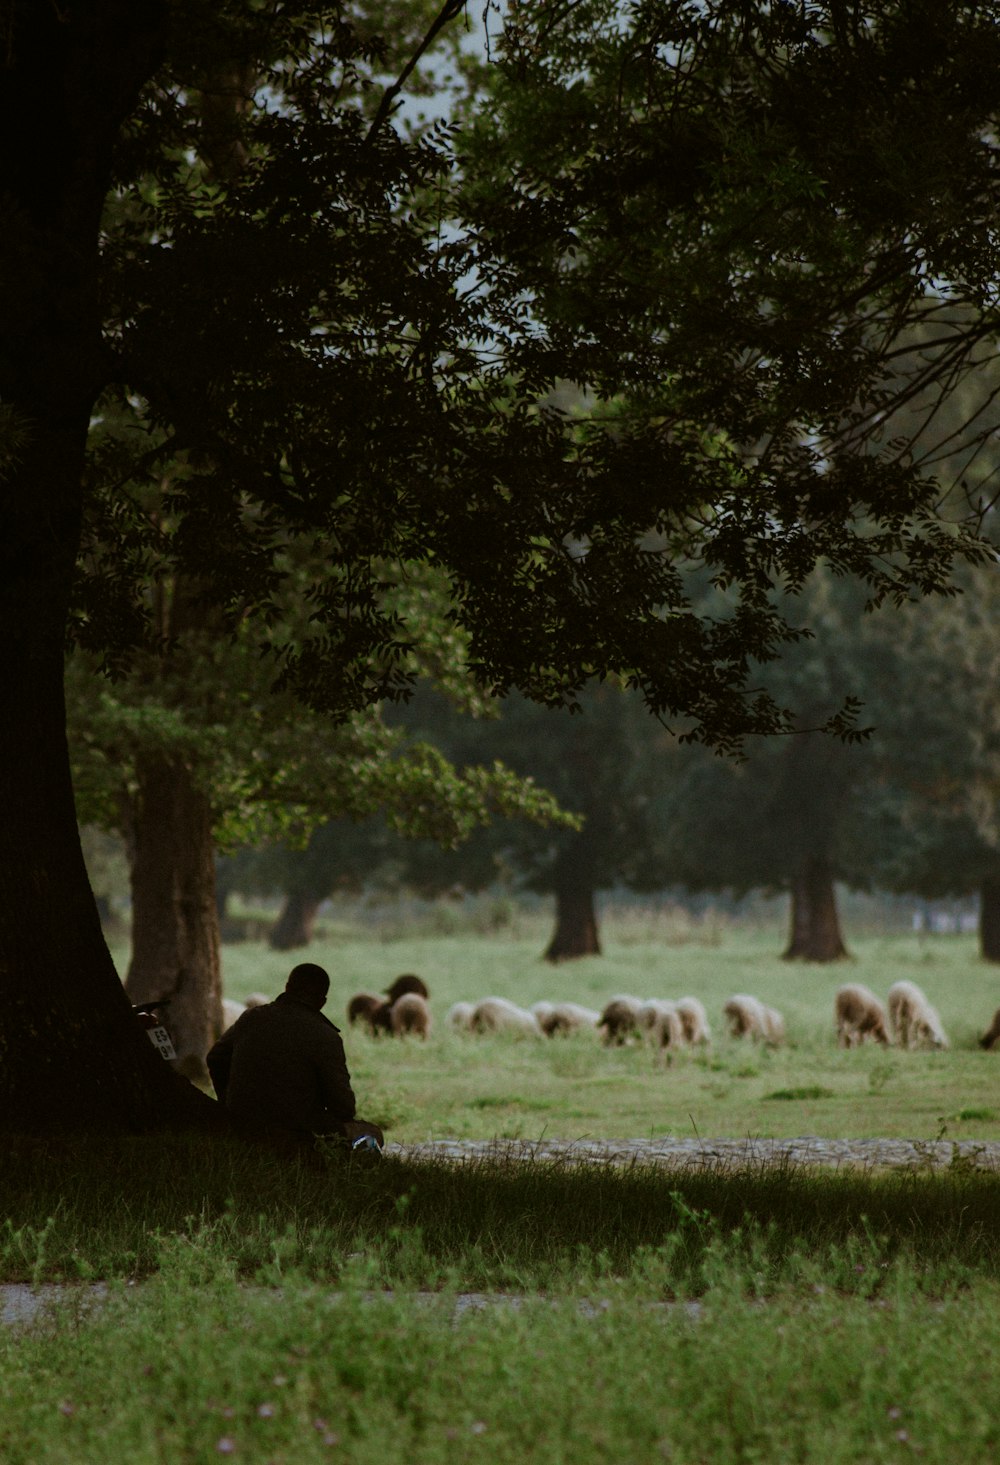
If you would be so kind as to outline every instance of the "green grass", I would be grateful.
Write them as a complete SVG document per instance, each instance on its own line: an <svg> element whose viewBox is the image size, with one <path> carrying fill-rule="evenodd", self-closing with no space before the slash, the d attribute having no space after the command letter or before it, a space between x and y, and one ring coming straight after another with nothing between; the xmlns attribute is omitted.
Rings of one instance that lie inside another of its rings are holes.
<svg viewBox="0 0 1000 1465"><path fill-rule="evenodd" d="M0 1281L75 1281L112 1276L147 1277L156 1270L164 1237L193 1237L209 1230L240 1277L278 1276L286 1265L327 1283L339 1281L348 1258L364 1254L373 1283L436 1288L447 1276L473 1288L565 1291L608 1274L627 1279L650 1250L670 1258L662 1277L671 1295L697 1296L707 1284L709 1260L720 1245L741 1256L753 1254L775 1285L797 1274L800 1257L868 1252L881 1263L901 1259L942 1284L973 1276L1000 1279L1000 1176L959 1161L940 1172L841 1173L795 1167L725 1167L680 1174L641 1163L620 1167L489 1156L455 1164L440 1160L363 1160L307 1154L292 1161L241 1143L176 1136L155 1141L77 1140L72 1148L32 1139L8 1145L4 1158L4 1221L0 1228Z"/></svg>
<svg viewBox="0 0 1000 1465"><path fill-rule="evenodd" d="M380 939L358 927L356 912L306 951L282 957L258 942L225 947L223 971L229 995L279 991L291 964L305 955L326 965L334 981L328 1012L344 1024L348 1059L363 1112L385 1126L389 1140L411 1142L434 1138L576 1138L796 1136L1000 1139L1000 1054L979 1051L977 1039L1000 1002L1000 971L978 958L973 936L863 936L852 941L852 961L822 966L781 961L781 931L744 931L717 926L670 940L671 926L628 926L618 941L615 922L605 923L606 955L553 967L540 959L547 928L542 920L495 934L419 935ZM642 997L699 995L707 1007L714 1037L708 1051L682 1053L670 1063L637 1046L608 1050L586 1036L532 1042L463 1037L448 1031L444 1016L452 1002L498 994L526 1006L540 999L574 999L596 1008L622 990ZM893 981L915 979L941 1013L953 1047L946 1053L904 1052L871 1045L839 1051L834 1040L833 994L844 980L862 981L883 997ZM347 1000L357 989L381 989L403 971L419 972L429 984L435 1029L428 1043L375 1040L343 1021ZM773 1052L725 1036L721 1006L738 990L756 994L785 1014L790 1041Z"/></svg>
<svg viewBox="0 0 1000 1465"><path fill-rule="evenodd" d="M943 1171L874 1174L757 1167L678 1174L639 1164L619 1169L546 1161L357 1161L306 1154L292 1161L233 1142L175 1138L13 1142L1 1158L0 1280L64 1283L61 1304L31 1329L0 1329L0 1458L8 1465L207 1462L227 1458L279 1465L536 1461L551 1465L723 1465L752 1462L992 1462L1000 1449L991 1361L1000 1347L1000 1177L959 1159ZM978 961L970 938L855 940L855 962L824 969L781 963L779 933L623 928L604 957L552 969L539 960L545 932L519 915L498 932L375 936L345 918L307 953L332 971L335 1019L353 991L417 970L429 982L437 1028L427 1044L344 1035L363 1111L385 1123L389 1138L794 1135L1000 1138L999 1055L981 1054L974 1041L1000 999L999 976ZM608 1050L587 1037L519 1042L457 1037L442 1022L449 1003L496 993L522 1003L564 997L598 1006L614 992L703 997L717 1034L710 1050L664 1063L640 1048ZM954 1048L941 1054L836 1049L831 995L849 977L882 992L901 976L917 980L941 1012ZM785 1012L790 1043L772 1053L722 1036L721 1002L744 989ZM279 990L291 960L250 944L226 948L223 969L230 994ZM93 1310L86 1283L109 1278L110 1294Z"/></svg>
<svg viewBox="0 0 1000 1465"><path fill-rule="evenodd" d="M910 1449L928 1461L992 1461L1000 1441L992 1403L991 1360L1000 1344L1000 1192L995 1178L969 1173L863 1179L781 1172L675 1179L640 1168L622 1173L545 1165L406 1166L390 1162L362 1169L284 1169L286 1221L280 1226L282 1167L270 1160L255 1167L224 1146L214 1165L189 1142L166 1157L189 1165L169 1190L156 1166L127 1154L107 1180L145 1210L132 1223L172 1222L143 1240L150 1271L139 1288L119 1282L96 1308L86 1289L71 1289L49 1315L28 1330L0 1330L0 1457L8 1465L71 1461L206 1462L226 1455L259 1462L506 1461L580 1462L884 1461ZM93 1151L89 1174L46 1236L35 1236L39 1257L55 1245L73 1207L97 1202ZM212 1196L197 1219L170 1213L203 1188ZM161 1185L142 1201L136 1177Z"/></svg>

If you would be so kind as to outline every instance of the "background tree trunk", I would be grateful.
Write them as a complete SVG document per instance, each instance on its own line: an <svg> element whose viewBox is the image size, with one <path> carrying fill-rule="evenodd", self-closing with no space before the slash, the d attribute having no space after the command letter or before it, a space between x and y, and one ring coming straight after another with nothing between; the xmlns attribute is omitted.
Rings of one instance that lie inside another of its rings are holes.
<svg viewBox="0 0 1000 1465"><path fill-rule="evenodd" d="M553 963L601 953L593 890L588 885L563 883L556 890L556 923L554 933L544 955L544 959Z"/></svg>
<svg viewBox="0 0 1000 1465"><path fill-rule="evenodd" d="M836 900L835 886L828 862L821 856L808 857L791 884L790 934L788 946L782 954L782 959L821 962L830 962L846 958L848 953L842 938Z"/></svg>
<svg viewBox="0 0 1000 1465"><path fill-rule="evenodd" d="M287 893L283 908L268 937L268 944L273 950L286 951L309 945L312 939L318 911L324 897L319 897L301 890L292 890Z"/></svg>
<svg viewBox="0 0 1000 1465"><path fill-rule="evenodd" d="M137 767L139 785L132 812L132 956L125 987L133 1003L169 998L165 1019L176 1046L180 1069L191 1077L208 1078L203 1059L222 1028L219 920L215 894L215 855L210 804L205 794L195 785L189 770L177 760L156 757L139 760Z"/></svg>
<svg viewBox="0 0 1000 1465"><path fill-rule="evenodd" d="M980 889L980 911L979 922L980 952L983 959L992 962L1000 962L1000 876L989 876L982 881Z"/></svg>

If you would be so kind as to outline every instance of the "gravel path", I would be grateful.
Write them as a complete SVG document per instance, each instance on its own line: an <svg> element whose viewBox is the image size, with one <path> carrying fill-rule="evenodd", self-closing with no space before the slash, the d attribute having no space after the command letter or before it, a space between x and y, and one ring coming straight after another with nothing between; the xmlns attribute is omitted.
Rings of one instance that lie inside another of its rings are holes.
<svg viewBox="0 0 1000 1465"><path fill-rule="evenodd" d="M813 1166L870 1170L892 1169L941 1171L953 1165L992 1171L1000 1170L1000 1141L934 1141L889 1139L839 1140L804 1136L791 1139L694 1139L550 1140L432 1141L411 1145L386 1144L386 1154L409 1158L440 1158L459 1162L483 1158L523 1158L579 1164L650 1164L679 1171L755 1169L770 1165Z"/></svg>

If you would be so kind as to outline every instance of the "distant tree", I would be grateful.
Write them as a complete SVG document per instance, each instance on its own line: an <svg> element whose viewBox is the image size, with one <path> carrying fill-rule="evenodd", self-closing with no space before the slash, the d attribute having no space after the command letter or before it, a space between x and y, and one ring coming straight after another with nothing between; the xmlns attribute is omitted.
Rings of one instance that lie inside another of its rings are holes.
<svg viewBox="0 0 1000 1465"><path fill-rule="evenodd" d="M870 690L885 678L897 612L887 609L869 621L878 627L878 641L873 643L857 587L826 574L813 576L803 591L802 615L815 634L793 648L765 676L771 694L800 709L800 728L783 738L751 742L744 762L733 765L693 748L678 761L675 778L655 811L664 847L661 858L671 880L698 889L788 892L790 921L784 959L831 963L847 955L835 891L838 881L860 890L871 887L895 847L896 824L887 824L877 748L882 728L869 741L831 739L815 730L825 708L853 691L864 699L863 721L877 721L869 701ZM809 709L817 715L810 728Z"/></svg>
<svg viewBox="0 0 1000 1465"><path fill-rule="evenodd" d="M338 726L302 707L293 695L273 693L269 671L248 639L212 638L201 628L185 630L174 623L167 650L136 660L129 676L109 685L80 654L70 665L67 682L78 803L88 818L123 835L129 856L133 947L125 985L134 1002L169 998L169 1021L180 1058L193 1073L221 1029L220 936L214 874L218 848L255 840L291 839L301 844L332 814L361 820L380 810L397 829L455 846L481 823L500 813L547 819L557 816L554 803L543 792L500 767L454 768L439 751L387 728L373 712Z"/></svg>
<svg viewBox="0 0 1000 1465"><path fill-rule="evenodd" d="M1000 672L1000 572L992 565L963 576L963 595L945 602L911 607L891 625L891 647L884 648L883 662L887 672L871 690L871 711L881 730L873 750L879 761L883 794L883 819L897 833L879 874L886 888L913 892L929 898L977 893L980 905L980 952L987 961L1000 962L1000 721L995 690ZM879 628L888 638L890 627Z"/></svg>

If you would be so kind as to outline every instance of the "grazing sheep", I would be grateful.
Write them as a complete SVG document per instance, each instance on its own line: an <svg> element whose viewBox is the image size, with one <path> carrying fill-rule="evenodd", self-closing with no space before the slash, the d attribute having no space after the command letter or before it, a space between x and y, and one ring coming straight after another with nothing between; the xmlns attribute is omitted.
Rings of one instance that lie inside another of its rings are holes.
<svg viewBox="0 0 1000 1465"><path fill-rule="evenodd" d="M597 1011L572 1002L555 1004L543 1003L535 1004L532 1010L541 1030L546 1036L553 1037L559 1035L565 1036L581 1030L595 1030L601 1016Z"/></svg>
<svg viewBox="0 0 1000 1465"><path fill-rule="evenodd" d="M766 1024L764 1004L754 997L746 994L735 994L724 1004L723 1012L728 1021L730 1036L736 1038L751 1037L755 1039L763 1038Z"/></svg>
<svg viewBox="0 0 1000 1465"><path fill-rule="evenodd" d="M849 1048L860 1044L867 1036L885 1046L889 1045L886 1011L879 999L863 984L851 983L840 986L835 995L835 1011L838 1046Z"/></svg>
<svg viewBox="0 0 1000 1465"><path fill-rule="evenodd" d="M994 1014L989 1028L979 1041L979 1046L984 1049L991 1050L996 1047L1000 1038L1000 1007Z"/></svg>
<svg viewBox="0 0 1000 1465"><path fill-rule="evenodd" d="M785 1026L783 1016L775 1009L767 1006L758 999L747 994L736 994L725 1003L723 1011L729 1022L730 1036L737 1038L749 1037L755 1040L761 1040L773 1045L781 1044L785 1037Z"/></svg>
<svg viewBox="0 0 1000 1465"><path fill-rule="evenodd" d="M887 1000L889 1022L893 1035L900 1046L908 1049L923 1046L947 1050L949 1043L938 1014L919 987L909 981L899 981L890 988Z"/></svg>
<svg viewBox="0 0 1000 1465"><path fill-rule="evenodd" d="M680 1020L685 1041L692 1045L710 1043L711 1033L705 1008L700 1000L692 996L687 996L678 1000L675 1005L677 1014Z"/></svg>
<svg viewBox="0 0 1000 1465"><path fill-rule="evenodd" d="M426 1000L429 998L429 991L426 985L420 977L414 974L401 974L385 990L389 1003L395 1003L403 994L416 993Z"/></svg>
<svg viewBox="0 0 1000 1465"><path fill-rule="evenodd" d="M408 992L400 996L391 1006L390 1016L393 1035L401 1037L411 1033L425 1040L430 1034L432 1023L428 1001L417 992Z"/></svg>
<svg viewBox="0 0 1000 1465"><path fill-rule="evenodd" d="M784 1042L786 1035L785 1021L782 1014L777 1009L764 1005L764 1036L767 1043L775 1046Z"/></svg>
<svg viewBox="0 0 1000 1465"><path fill-rule="evenodd" d="M392 1033L392 1012L394 1004L387 1000L381 1002L368 1013L368 1022L372 1035L377 1037L381 1032Z"/></svg>
<svg viewBox="0 0 1000 1465"><path fill-rule="evenodd" d="M503 998L490 997L480 1001L475 1005L470 1023L471 1030L481 1033L508 1034L516 1036L540 1036L540 1029L533 1013Z"/></svg>
<svg viewBox="0 0 1000 1465"><path fill-rule="evenodd" d="M465 1001L460 1001L453 1004L449 1009L446 1015L446 1021L448 1025L458 1031L467 1032L471 1031L471 1022L474 1010L473 1004Z"/></svg>
<svg viewBox="0 0 1000 1465"><path fill-rule="evenodd" d="M598 1027L606 1044L622 1045L639 1029L639 1012L642 1004L638 998L626 995L618 995L610 1000L605 1006L599 1018Z"/></svg>
<svg viewBox="0 0 1000 1465"><path fill-rule="evenodd" d="M353 996L349 1001L347 1008L348 1023L353 1026L359 1020L370 1024L372 1015L383 1003L385 999L379 994L368 992L361 992Z"/></svg>
<svg viewBox="0 0 1000 1465"><path fill-rule="evenodd" d="M221 1002L222 1010L222 1031L224 1032L233 1026L233 1025L246 1009L244 1004L233 999L222 998Z"/></svg>
<svg viewBox="0 0 1000 1465"><path fill-rule="evenodd" d="M638 1025L640 1030L651 1038L658 1048L678 1048L684 1044L684 1033L681 1021L674 1002L664 999L650 999L641 1004L638 1010Z"/></svg>

